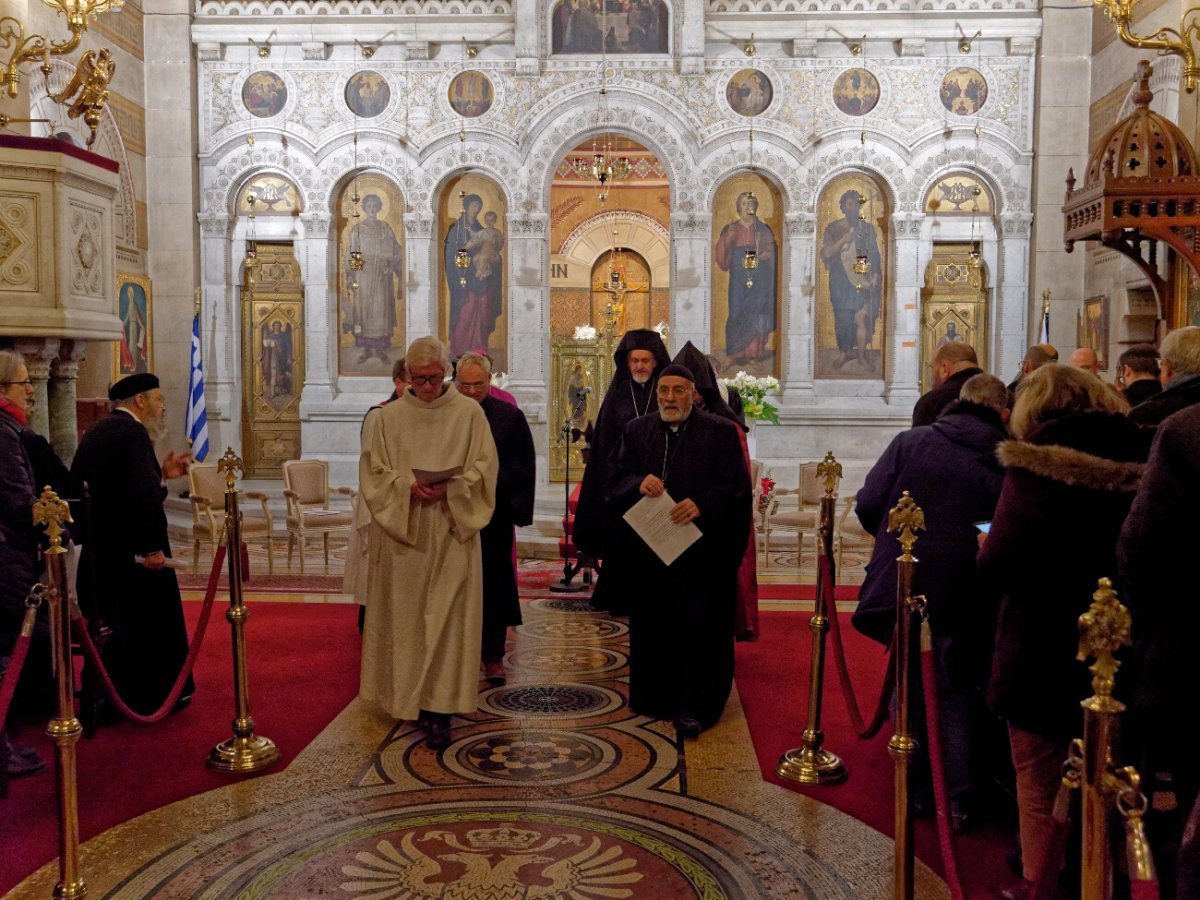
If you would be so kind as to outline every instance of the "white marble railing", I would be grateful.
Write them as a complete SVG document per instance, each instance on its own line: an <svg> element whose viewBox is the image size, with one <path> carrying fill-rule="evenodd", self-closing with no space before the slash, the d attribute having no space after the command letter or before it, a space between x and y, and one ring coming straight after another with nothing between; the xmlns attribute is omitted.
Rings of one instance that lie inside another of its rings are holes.
<svg viewBox="0 0 1200 900"><path fill-rule="evenodd" d="M394 16L484 15L489 16L508 15L512 13L512 4L505 0L387 0L198 0L194 11L198 17L247 16L274 16L289 17L319 15Z"/></svg>

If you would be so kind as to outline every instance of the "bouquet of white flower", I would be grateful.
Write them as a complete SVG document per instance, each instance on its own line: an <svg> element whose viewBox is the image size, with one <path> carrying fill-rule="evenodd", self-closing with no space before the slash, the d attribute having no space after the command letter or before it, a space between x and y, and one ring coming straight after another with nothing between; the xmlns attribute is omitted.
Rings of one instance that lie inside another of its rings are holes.
<svg viewBox="0 0 1200 900"><path fill-rule="evenodd" d="M780 384L776 378L769 376L757 377L740 370L733 378L719 378L720 383L737 390L743 401L743 412L747 418L769 422L776 425L780 423L778 409L766 401L766 394L778 390Z"/></svg>

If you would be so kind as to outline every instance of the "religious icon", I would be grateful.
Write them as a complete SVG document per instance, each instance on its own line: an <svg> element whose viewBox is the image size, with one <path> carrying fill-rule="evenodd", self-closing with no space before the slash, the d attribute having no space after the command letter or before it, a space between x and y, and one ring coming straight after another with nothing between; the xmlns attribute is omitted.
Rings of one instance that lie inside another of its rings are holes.
<svg viewBox="0 0 1200 900"><path fill-rule="evenodd" d="M587 400L590 389L589 379L582 362L576 362L567 380L566 389L566 397L567 407L570 411L572 427L583 428L587 417Z"/></svg>
<svg viewBox="0 0 1200 900"><path fill-rule="evenodd" d="M760 176L745 172L730 179L718 189L714 203L714 221L727 220L712 245L715 268L713 282L713 318L712 345L714 354L721 362L721 375L732 375L743 370L753 375L776 375L778 366L777 331L779 297L778 284L780 254L776 236L782 223L781 205L777 188Z"/></svg>
<svg viewBox="0 0 1200 900"><path fill-rule="evenodd" d="M383 113L390 100L390 87L385 79L380 73L373 71L358 72L348 80L344 94L347 105L355 115L364 118L373 118Z"/></svg>
<svg viewBox="0 0 1200 900"><path fill-rule="evenodd" d="M1107 370L1108 328L1108 320L1107 297L1102 295L1084 300L1084 346L1093 350L1096 354L1101 370Z"/></svg>
<svg viewBox="0 0 1200 900"><path fill-rule="evenodd" d="M888 211L883 193L871 177L855 173L837 177L826 186L820 197L818 229L822 236L818 251L819 256L816 313L816 354L815 377L822 378L883 378L884 303L886 271L886 230Z"/></svg>
<svg viewBox="0 0 1200 900"><path fill-rule="evenodd" d="M287 102L287 87L280 76L270 71L253 72L242 86L242 100L245 107L250 114L260 118L269 118L279 114Z"/></svg>
<svg viewBox="0 0 1200 900"><path fill-rule="evenodd" d="M505 199L496 184L482 175L464 176L448 187L443 197L442 220L444 228L442 297L446 338L452 357L470 351L485 351L492 357L495 370L504 371L506 363L506 331L503 327L506 290L506 237L501 225L506 213Z"/></svg>
<svg viewBox="0 0 1200 900"><path fill-rule="evenodd" d="M471 70L462 72L451 81L448 91L448 98L451 106L455 113L466 118L475 118L483 115L490 109L494 101L494 88L490 80L483 73Z"/></svg>
<svg viewBox="0 0 1200 900"><path fill-rule="evenodd" d="M291 323L285 323L276 318L269 323L264 322L261 327L261 346L260 361L263 385L262 390L263 398L274 404L278 398L290 399L294 392L293 349L293 331Z"/></svg>
<svg viewBox="0 0 1200 900"><path fill-rule="evenodd" d="M765 73L756 69L743 69L734 74L727 83L726 92L726 99L732 109L741 115L748 117L759 115L769 107L773 98L773 85Z"/></svg>
<svg viewBox="0 0 1200 900"><path fill-rule="evenodd" d="M945 75L942 81L940 91L940 99L946 110L960 116L972 115L980 110L986 101L988 94L988 86L985 77L972 67L960 67L952 70Z"/></svg>
<svg viewBox="0 0 1200 900"><path fill-rule="evenodd" d="M870 113L876 106L880 98L880 86L875 76L865 68L855 67L843 71L835 81L832 90L832 96L835 106L846 115L861 116Z"/></svg>
<svg viewBox="0 0 1200 900"><path fill-rule="evenodd" d="M117 281L118 303L118 317L121 322L121 337L116 348L114 372L116 378L150 371L152 366L151 339L150 283L148 279L130 275L118 275Z"/></svg>
<svg viewBox="0 0 1200 900"><path fill-rule="evenodd" d="M660 0L563 0L554 7L551 38L552 52L556 54L584 53L660 54L668 52L669 16L667 5Z"/></svg>

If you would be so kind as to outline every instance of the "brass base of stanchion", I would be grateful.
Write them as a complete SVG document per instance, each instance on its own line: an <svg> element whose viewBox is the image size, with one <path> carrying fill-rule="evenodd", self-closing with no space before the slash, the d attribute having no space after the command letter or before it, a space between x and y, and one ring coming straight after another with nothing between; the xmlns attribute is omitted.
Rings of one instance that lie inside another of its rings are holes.
<svg viewBox="0 0 1200 900"><path fill-rule="evenodd" d="M53 896L65 900L77 900L86 896L88 891L84 878L80 877L68 884L60 881L55 887L53 891Z"/></svg>
<svg viewBox="0 0 1200 900"><path fill-rule="evenodd" d="M840 783L848 777L847 769L840 757L824 749L812 750L802 747L786 751L781 757L775 771L779 777L797 783L811 785L826 785Z"/></svg>
<svg viewBox="0 0 1200 900"><path fill-rule="evenodd" d="M236 736L219 744L210 751L206 766L217 771L234 774L252 773L269 767L280 760L280 751L271 739L261 736L252 735L245 737Z"/></svg>

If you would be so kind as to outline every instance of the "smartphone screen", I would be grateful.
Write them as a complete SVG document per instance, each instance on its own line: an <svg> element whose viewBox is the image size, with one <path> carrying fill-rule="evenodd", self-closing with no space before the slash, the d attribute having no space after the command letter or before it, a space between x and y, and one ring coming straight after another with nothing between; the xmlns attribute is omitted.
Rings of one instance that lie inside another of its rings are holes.
<svg viewBox="0 0 1200 900"><path fill-rule="evenodd" d="M991 522L987 521L975 523L975 527L983 534L989 534Z"/></svg>

